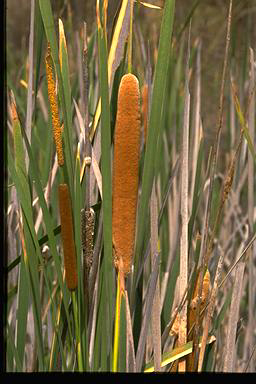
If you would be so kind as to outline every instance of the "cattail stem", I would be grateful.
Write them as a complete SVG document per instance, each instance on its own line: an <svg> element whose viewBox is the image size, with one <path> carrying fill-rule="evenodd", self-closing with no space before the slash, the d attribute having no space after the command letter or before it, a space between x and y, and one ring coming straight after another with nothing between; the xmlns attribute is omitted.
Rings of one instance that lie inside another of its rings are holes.
<svg viewBox="0 0 256 384"><path fill-rule="evenodd" d="M139 85L137 78L131 74L127 74L122 77L119 89L114 148L113 177L113 200L112 223L114 254L114 263L117 269L126 275L130 272L134 247L136 220L138 185L139 155L140 136Z"/></svg>
<svg viewBox="0 0 256 384"><path fill-rule="evenodd" d="M132 0L130 2L131 9L130 7L130 29L129 33L128 48L128 73L131 73L132 71L132 35L133 17L133 5L134 1Z"/></svg>
<svg viewBox="0 0 256 384"><path fill-rule="evenodd" d="M180 300L185 290L188 283L188 174L189 138L189 122L190 104L189 81L189 69L190 47L190 40L191 22L190 24L188 35L188 45L186 63L185 93L184 118L183 128L182 151L181 187L181 227L180 250ZM179 334L178 340L180 345L187 343L187 304L186 302L181 311ZM186 371L186 359L179 360L179 371Z"/></svg>
<svg viewBox="0 0 256 384"><path fill-rule="evenodd" d="M80 330L78 318L78 311L77 300L75 291L73 291L72 294L72 298L74 317L75 322L76 340L76 349L78 365L78 368L80 372L83 372L83 363L81 347L81 343Z"/></svg>
<svg viewBox="0 0 256 384"><path fill-rule="evenodd" d="M121 296L122 292L121 285L121 280L123 280L123 275L122 278L120 272L118 272L117 282L117 286L116 305L115 321L114 340L113 359L113 363L112 370L113 372L117 372L118 364L118 354L119 344L120 324L120 312Z"/></svg>

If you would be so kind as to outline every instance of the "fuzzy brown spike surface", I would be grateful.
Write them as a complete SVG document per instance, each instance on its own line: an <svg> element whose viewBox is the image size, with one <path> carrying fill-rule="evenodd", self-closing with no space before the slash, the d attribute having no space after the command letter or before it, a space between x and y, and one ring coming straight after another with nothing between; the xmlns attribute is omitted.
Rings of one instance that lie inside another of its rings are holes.
<svg viewBox="0 0 256 384"><path fill-rule="evenodd" d="M78 282L77 270L75 245L73 231L73 227L72 212L70 196L69 192L68 185L64 183L65 184L59 184L58 188L59 198L59 204L61 227L61 235L63 244L64 258L64 264L66 275L66 280L67 286L69 290L74 290L77 288Z"/></svg>
<svg viewBox="0 0 256 384"><path fill-rule="evenodd" d="M117 113L115 130L114 145L113 178L113 195L112 218L112 230L114 253L114 263L116 268L125 275L129 273L131 269L132 260L134 249L136 221L137 198L138 192L138 184L140 137L140 102L139 83L137 78L132 74L127 74L122 77L119 87Z"/></svg>
<svg viewBox="0 0 256 384"><path fill-rule="evenodd" d="M60 124L58 105L57 98L55 91L55 84L53 76L53 68L51 56L51 50L49 42L48 44L47 53L45 57L46 69L47 80L48 90L48 94L50 105L52 118L53 134L55 142L58 162L59 167L64 165L64 157L62 145L62 139L61 134L62 130Z"/></svg>

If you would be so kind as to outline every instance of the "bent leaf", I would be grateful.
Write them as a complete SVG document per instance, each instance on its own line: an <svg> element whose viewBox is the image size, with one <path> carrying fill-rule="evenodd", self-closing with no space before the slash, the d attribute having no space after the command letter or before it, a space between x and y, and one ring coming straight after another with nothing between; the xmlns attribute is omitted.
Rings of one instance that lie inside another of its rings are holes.
<svg viewBox="0 0 256 384"><path fill-rule="evenodd" d="M161 363L161 367L163 367L193 352L193 341L190 341L184 345L176 348L163 354L163 358ZM154 372L154 364L155 363L151 362L145 366L144 372ZM209 344L213 343L216 339L216 338L213 334L208 340L207 344ZM199 347L201 347L201 343L200 341Z"/></svg>

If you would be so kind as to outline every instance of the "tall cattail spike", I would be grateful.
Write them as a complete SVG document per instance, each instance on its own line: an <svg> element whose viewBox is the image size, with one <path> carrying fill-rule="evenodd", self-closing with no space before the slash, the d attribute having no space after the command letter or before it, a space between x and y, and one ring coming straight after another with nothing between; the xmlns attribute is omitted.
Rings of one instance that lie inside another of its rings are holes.
<svg viewBox="0 0 256 384"><path fill-rule="evenodd" d="M63 166L64 162L64 158L62 144L62 137L60 124L58 106L57 99L55 91L55 83L53 77L53 68L52 64L50 44L48 42L47 53L45 58L46 66L46 70L48 90L48 95L50 104L52 119L53 133L56 147L58 162L59 166Z"/></svg>
<svg viewBox="0 0 256 384"><path fill-rule="evenodd" d="M63 245L64 257L64 264L66 275L66 279L67 285L69 290L74 290L77 288L78 280L77 274L76 255L74 238L73 231L73 224L71 203L68 186L67 184L59 184L58 188L59 196L59 204L61 227L61 233Z"/></svg>
<svg viewBox="0 0 256 384"><path fill-rule="evenodd" d="M112 235L113 235L114 259L114 263L117 269L125 275L130 272L134 248L136 220L138 185L139 156L140 136L140 103L139 82L135 75L129 73L123 76L120 83L118 95L118 101L114 145L113 178Z"/></svg>

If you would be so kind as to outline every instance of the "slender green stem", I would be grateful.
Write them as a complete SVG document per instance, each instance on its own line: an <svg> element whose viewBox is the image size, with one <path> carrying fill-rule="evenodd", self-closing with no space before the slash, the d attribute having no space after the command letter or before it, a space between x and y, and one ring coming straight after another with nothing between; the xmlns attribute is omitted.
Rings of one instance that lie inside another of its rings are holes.
<svg viewBox="0 0 256 384"><path fill-rule="evenodd" d="M116 306L115 321L114 340L113 359L112 370L113 372L117 372L118 360L118 348L119 344L120 324L120 275L118 272L118 277L116 301Z"/></svg>
<svg viewBox="0 0 256 384"><path fill-rule="evenodd" d="M131 6L130 11L130 29L129 33L128 48L128 73L131 73L132 71L132 35L133 17L133 0L131 0L130 5Z"/></svg>
<svg viewBox="0 0 256 384"><path fill-rule="evenodd" d="M73 309L75 325L76 339L76 348L78 364L78 368L80 372L83 372L83 362L81 348L80 331L78 317L78 309L76 295L75 291L72 292L72 297Z"/></svg>

